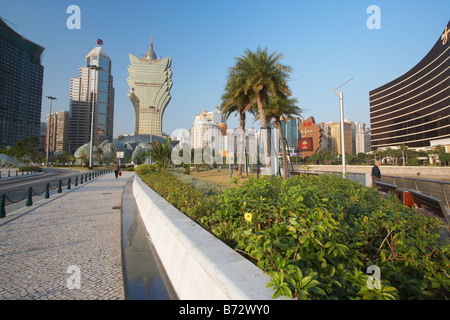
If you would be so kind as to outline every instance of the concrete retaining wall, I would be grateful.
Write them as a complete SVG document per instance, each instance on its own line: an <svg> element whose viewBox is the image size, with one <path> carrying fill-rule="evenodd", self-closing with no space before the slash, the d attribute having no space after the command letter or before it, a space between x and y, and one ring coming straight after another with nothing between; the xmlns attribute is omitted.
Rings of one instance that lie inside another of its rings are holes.
<svg viewBox="0 0 450 320"><path fill-rule="evenodd" d="M183 300L188 299L196 300L235 299L245 300L250 299L271 299L273 293L272 289L265 287L271 278L260 269L198 225L171 205L145 184L139 176L135 175L133 186L133 192L144 223L165 270L179 298Z"/></svg>
<svg viewBox="0 0 450 320"><path fill-rule="evenodd" d="M385 166L381 165L380 168L382 175L401 176L417 176L417 178L421 178L421 176L437 176L435 177L443 176L450 177L450 167L416 166ZM342 172L342 165L309 165L310 171L329 171ZM345 170L349 173L370 173L372 166L367 166L347 165ZM302 166L294 165L294 170L301 170L304 168Z"/></svg>

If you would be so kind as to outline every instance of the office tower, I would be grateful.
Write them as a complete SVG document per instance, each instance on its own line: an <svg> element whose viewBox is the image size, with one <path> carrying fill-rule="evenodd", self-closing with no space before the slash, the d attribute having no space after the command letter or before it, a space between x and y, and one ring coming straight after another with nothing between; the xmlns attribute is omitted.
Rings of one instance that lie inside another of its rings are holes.
<svg viewBox="0 0 450 320"><path fill-rule="evenodd" d="M443 31L439 36L435 44L424 58L416 65L404 74L388 83L369 92L370 106L370 122L372 139L371 147L374 151L379 148L396 147L403 145L414 148L429 147L437 140L450 138L450 70L449 66L450 58L450 20Z"/></svg>
<svg viewBox="0 0 450 320"><path fill-rule="evenodd" d="M40 132L40 128L43 76L44 68L41 64L41 58L44 48L28 40L13 30L0 18L0 147L11 146L23 139L29 137L39 137Z"/></svg>
<svg viewBox="0 0 450 320"><path fill-rule="evenodd" d="M136 116L135 125L135 134L142 135L153 135L162 136L162 120L165 108L171 100L170 91L172 84L172 72L171 67L172 57L162 59L158 59L153 48L153 42L151 39L150 47L146 54L142 59L129 54L131 64L128 68L129 76L127 80L129 87L129 97L134 107Z"/></svg>
<svg viewBox="0 0 450 320"><path fill-rule="evenodd" d="M46 131L49 135L49 139L46 139L45 144L45 150L47 150L47 143L49 140L49 152L64 152L68 151L68 133L69 111L60 111L62 112L51 113L51 122L49 115L47 118L47 131Z"/></svg>
<svg viewBox="0 0 450 320"><path fill-rule="evenodd" d="M283 138L285 138L286 146L287 150L290 152L294 152L298 150L298 142L300 137L301 137L299 129L299 125L302 120L298 117L292 118L288 118L283 116L283 118L281 122L282 126L282 130Z"/></svg>
<svg viewBox="0 0 450 320"><path fill-rule="evenodd" d="M70 152L73 153L81 146L90 142L91 135L92 107L94 107L93 145L97 146L105 140L112 141L113 137L114 109L114 96L113 77L111 74L111 59L99 45L93 49L86 57L85 62L85 66L80 68L78 72L78 77L71 79L70 98L70 109L68 137L70 148Z"/></svg>
<svg viewBox="0 0 450 320"><path fill-rule="evenodd" d="M333 155L341 155L342 150L341 145L341 122L333 122L329 124L330 126L330 139ZM344 122L344 132L345 154L353 154L352 133L352 127L350 122Z"/></svg>

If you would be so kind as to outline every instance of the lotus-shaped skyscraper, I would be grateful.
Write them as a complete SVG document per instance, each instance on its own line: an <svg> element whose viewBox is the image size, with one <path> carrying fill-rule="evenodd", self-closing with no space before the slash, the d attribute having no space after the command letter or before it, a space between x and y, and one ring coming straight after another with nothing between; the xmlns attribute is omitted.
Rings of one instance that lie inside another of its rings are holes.
<svg viewBox="0 0 450 320"><path fill-rule="evenodd" d="M171 100L170 91L172 84L172 72L171 67L172 57L162 59L158 59L153 48L153 42L151 39L150 47L144 58L139 58L129 54L131 64L128 68L129 75L127 80L129 87L129 91L128 95L134 107L136 115L135 134L146 135L162 136L162 120L165 108Z"/></svg>

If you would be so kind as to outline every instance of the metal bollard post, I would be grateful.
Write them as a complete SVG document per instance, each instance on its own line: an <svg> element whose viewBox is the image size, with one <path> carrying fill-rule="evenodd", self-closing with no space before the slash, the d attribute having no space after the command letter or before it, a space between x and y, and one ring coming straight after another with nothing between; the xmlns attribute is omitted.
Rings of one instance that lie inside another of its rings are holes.
<svg viewBox="0 0 450 320"><path fill-rule="evenodd" d="M58 193L62 193L62 182L63 181L59 180L58 189L57 193L58 191Z"/></svg>
<svg viewBox="0 0 450 320"><path fill-rule="evenodd" d="M69 177L68 179L67 190L70 190L71 188L71 178Z"/></svg>
<svg viewBox="0 0 450 320"><path fill-rule="evenodd" d="M51 196L49 194L50 184L48 183L47 182L45 190L45 194L44 198L47 199Z"/></svg>
<svg viewBox="0 0 450 320"><path fill-rule="evenodd" d="M0 197L0 218L4 218L6 216L6 212L5 207L6 196L5 194L1 194Z"/></svg>
<svg viewBox="0 0 450 320"><path fill-rule="evenodd" d="M80 182L80 184L83 184L83 175L81 175Z"/></svg>
<svg viewBox="0 0 450 320"><path fill-rule="evenodd" d="M78 186L78 176L76 176L75 183L75 184L73 185Z"/></svg>
<svg viewBox="0 0 450 320"><path fill-rule="evenodd" d="M32 197L32 187L29 187L28 191L27 196L26 206L31 206L33 204Z"/></svg>
<svg viewBox="0 0 450 320"><path fill-rule="evenodd" d="M8 177L10 177L10 171L8 169Z"/></svg>

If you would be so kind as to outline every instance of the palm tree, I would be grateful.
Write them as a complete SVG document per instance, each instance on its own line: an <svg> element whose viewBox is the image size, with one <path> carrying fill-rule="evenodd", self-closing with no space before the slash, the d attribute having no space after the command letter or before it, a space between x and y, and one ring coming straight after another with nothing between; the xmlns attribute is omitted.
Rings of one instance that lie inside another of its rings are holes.
<svg viewBox="0 0 450 320"><path fill-rule="evenodd" d="M236 65L229 70L229 76L235 83L236 93L241 93L246 96L253 96L256 101L262 129L268 128L264 108L264 100L268 99L269 94L274 97L285 98L290 96L291 92L287 84L289 77L289 73L293 70L289 66L281 64L280 61L283 57L281 54L277 54L276 51L270 54L267 52L267 48L263 49L259 48L254 52L247 49L244 55L236 58ZM265 148L266 157L270 156L270 151L266 143ZM266 134L266 141L268 141L267 131Z"/></svg>
<svg viewBox="0 0 450 320"><path fill-rule="evenodd" d="M246 112L250 110L255 104L255 100L251 94L246 95L241 91L236 82L232 73L230 73L228 78L227 83L224 94L223 93L222 98L221 111L227 120L231 114L235 113L239 115L240 129L245 133L246 116ZM242 175L242 165L239 161L238 166L239 175ZM244 143L241 143L241 154L243 154Z"/></svg>
<svg viewBox="0 0 450 320"><path fill-rule="evenodd" d="M164 144L162 143L158 139L157 141L150 144L151 146L150 150L148 152L152 159L156 161L160 170L162 169L166 170L167 166L171 152L170 144L169 139L165 139Z"/></svg>
<svg viewBox="0 0 450 320"><path fill-rule="evenodd" d="M400 145L400 149L402 153L402 157L403 161L402 160L402 165L405 166L406 162L405 154L406 155L407 155L408 147L406 145L402 144Z"/></svg>
<svg viewBox="0 0 450 320"><path fill-rule="evenodd" d="M98 149L97 147L95 151L94 149L94 156L98 163L98 165L101 165L102 163L102 159L103 153L104 153L102 148L98 147Z"/></svg>
<svg viewBox="0 0 450 320"><path fill-rule="evenodd" d="M283 137L281 120L282 121L282 116L289 117L296 115L300 116L302 110L296 106L298 101L294 98L284 98L269 96L265 107L265 111L266 123L273 119L278 130L279 135L280 139L280 145L282 150L283 160L284 177L286 178L289 176L288 171L287 158L285 146Z"/></svg>

